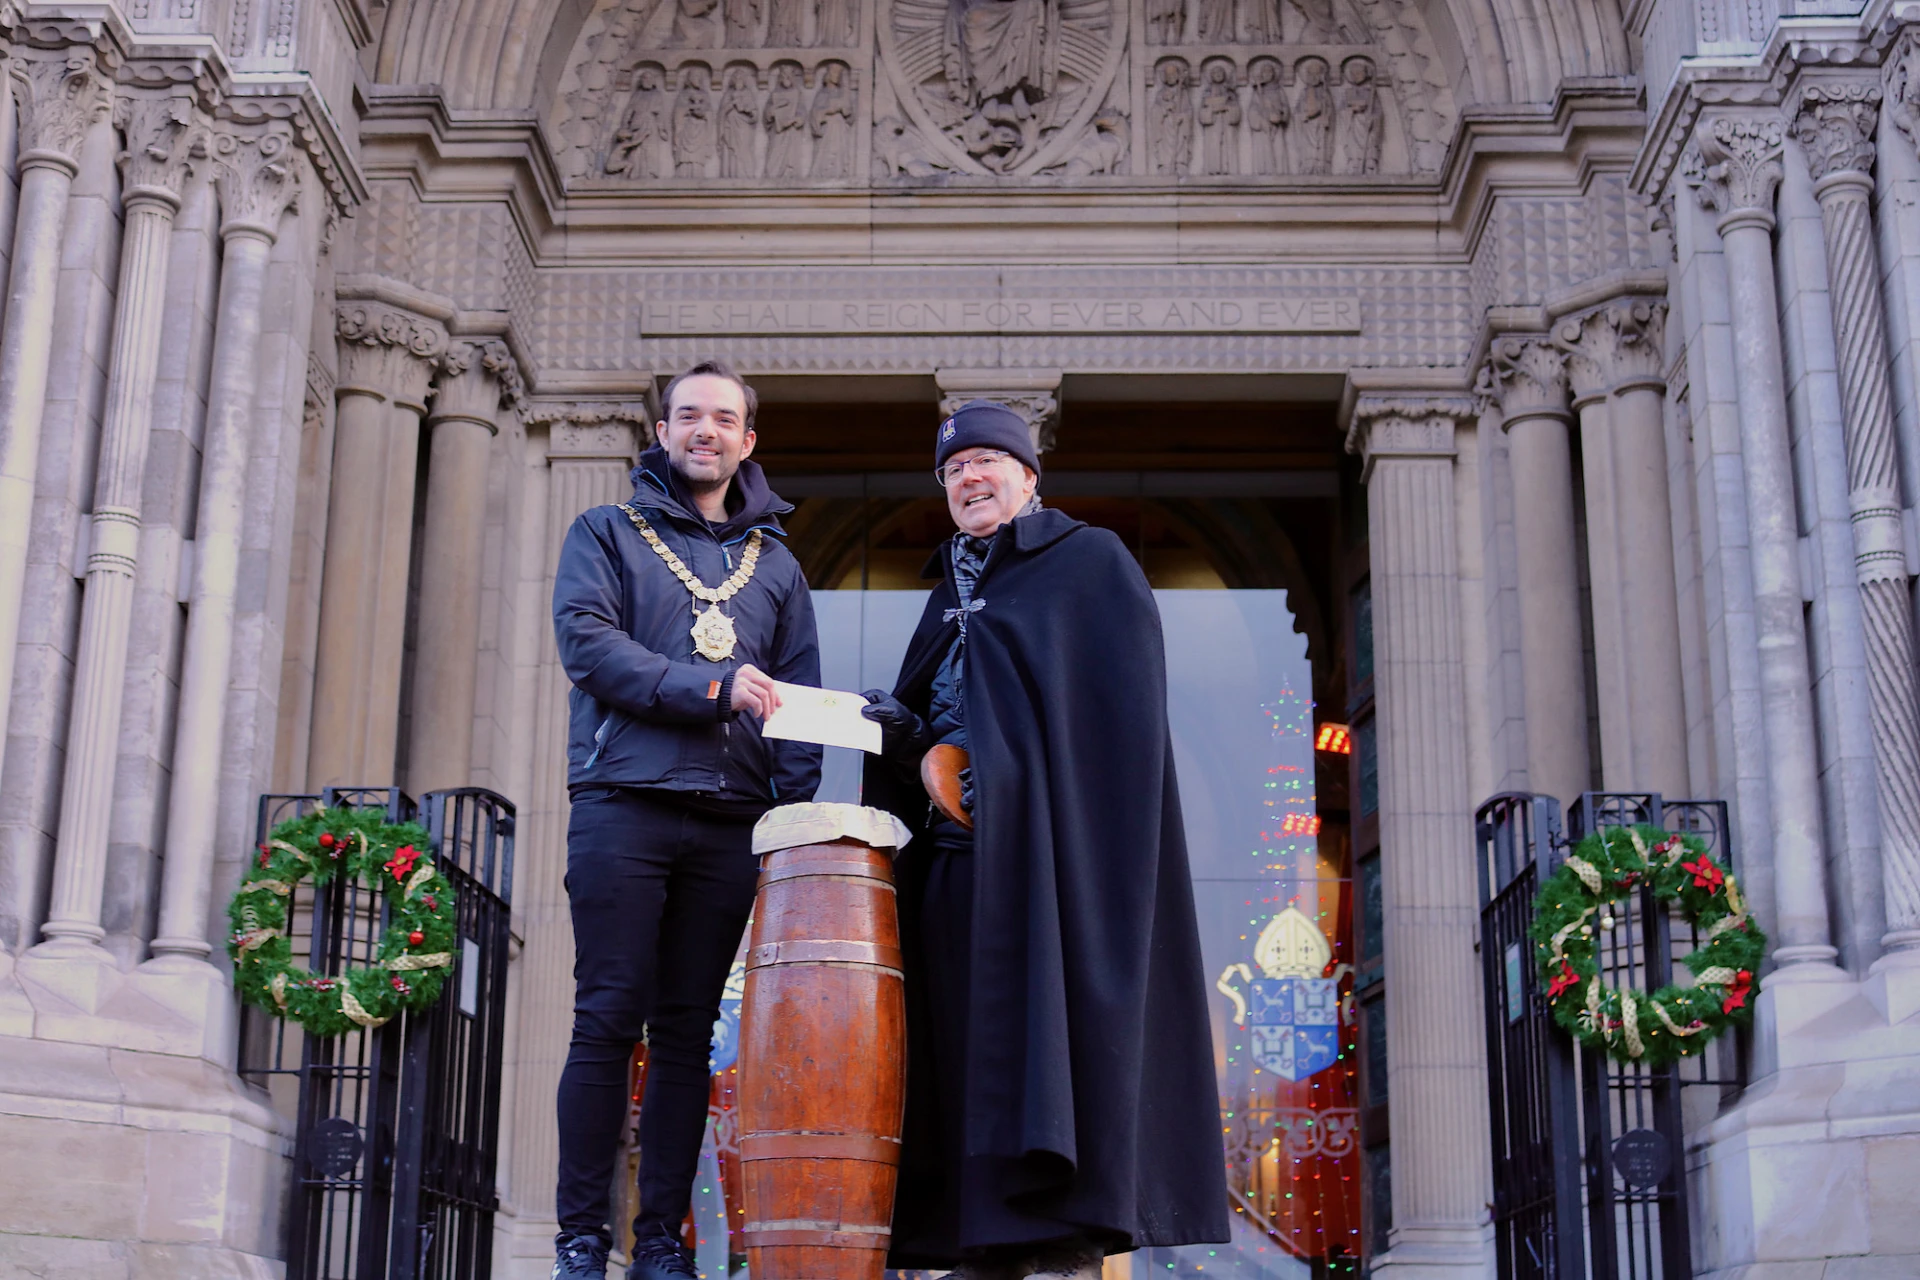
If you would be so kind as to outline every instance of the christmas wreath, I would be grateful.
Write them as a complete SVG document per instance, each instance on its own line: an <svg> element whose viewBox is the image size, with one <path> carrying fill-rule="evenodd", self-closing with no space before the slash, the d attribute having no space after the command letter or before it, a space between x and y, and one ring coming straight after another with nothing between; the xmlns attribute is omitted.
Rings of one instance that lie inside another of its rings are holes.
<svg viewBox="0 0 1920 1280"><path fill-rule="evenodd" d="M1766 938L1751 918L1734 876L1714 862L1700 838L1644 826L1611 828L1587 836L1539 889L1531 928L1538 969L1555 1021L1578 1040L1620 1062L1660 1067L1699 1052L1731 1023L1750 1020ZM1695 978L1691 985L1670 984L1651 992L1605 986L1599 974L1597 936L1623 921L1611 907L1642 887L1650 887L1657 904L1675 904L1697 931L1702 943L1680 962Z"/></svg>
<svg viewBox="0 0 1920 1280"><path fill-rule="evenodd" d="M357 1027L377 1028L404 1010L427 1008L437 999L452 963L456 932L451 885L426 857L429 833L416 823L392 824L379 809L321 808L276 826L229 905L229 948L241 997L273 1014L294 1019L312 1035L329 1038ZM381 889L389 922L371 965L353 967L338 976L316 975L294 965L287 927L295 887L305 878L321 885L342 874Z"/></svg>

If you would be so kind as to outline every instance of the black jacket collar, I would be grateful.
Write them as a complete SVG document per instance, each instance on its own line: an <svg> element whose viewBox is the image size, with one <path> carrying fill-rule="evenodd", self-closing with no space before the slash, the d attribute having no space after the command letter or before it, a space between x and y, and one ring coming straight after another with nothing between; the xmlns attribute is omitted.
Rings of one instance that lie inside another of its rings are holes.
<svg viewBox="0 0 1920 1280"><path fill-rule="evenodd" d="M1055 509L1044 507L1039 511L1007 521L993 536L993 547L988 556L989 565L1009 552L1030 555L1049 547L1086 524ZM945 578L951 558L949 543L944 540L934 551L924 566L921 575L922 579ZM1012 545L1005 551L1001 545L1008 542Z"/></svg>
<svg viewBox="0 0 1920 1280"><path fill-rule="evenodd" d="M778 517L795 509L771 490L760 465L750 459L742 462L727 493L725 520L710 527L720 542L731 542L756 526L784 536ZM647 450L629 476L635 487L635 501L659 508L672 517L701 526L707 525L683 479L672 469L666 451L658 444Z"/></svg>

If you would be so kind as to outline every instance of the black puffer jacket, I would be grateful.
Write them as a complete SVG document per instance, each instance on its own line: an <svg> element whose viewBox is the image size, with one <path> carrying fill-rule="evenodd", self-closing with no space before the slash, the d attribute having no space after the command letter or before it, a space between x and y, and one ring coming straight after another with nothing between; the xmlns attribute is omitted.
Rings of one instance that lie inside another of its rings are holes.
<svg viewBox="0 0 1920 1280"><path fill-rule="evenodd" d="M554 614L559 660L573 684L568 749L568 785L631 786L683 792L736 809L811 800L820 781L821 747L762 737L757 718L729 714L726 697L709 697L711 687L748 663L780 681L818 686L818 643L809 590L796 560L783 544L779 516L794 509L771 492L757 463L743 462L729 491L727 520L712 526L700 515L657 446L634 469L634 506L700 582L717 587L739 566L743 547L755 528L763 531L762 550L753 579L720 609L734 620L737 639L733 658L718 664L695 655L691 633L694 599L617 505L598 506L577 517L566 536L556 574Z"/></svg>

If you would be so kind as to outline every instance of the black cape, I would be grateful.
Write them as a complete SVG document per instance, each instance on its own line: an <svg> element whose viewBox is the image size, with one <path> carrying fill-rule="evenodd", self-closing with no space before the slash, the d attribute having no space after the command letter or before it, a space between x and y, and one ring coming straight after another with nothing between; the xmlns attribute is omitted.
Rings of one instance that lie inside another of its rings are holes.
<svg viewBox="0 0 1920 1280"><path fill-rule="evenodd" d="M1117 536L1049 509L1011 521L996 534L974 597L985 604L969 617L962 690L975 794L970 1008L967 1012L964 1137L967 1158L989 1157L998 1194L1024 1211L1078 1227L1113 1250L1228 1240L1229 1206L1205 983L1167 717L1164 648L1158 610L1142 573ZM914 1137L934 1131L931 1093L913 1063L926 1049L914 1015L915 977L910 971L907 1135L895 1221L895 1266L951 1265L956 1259L918 1255L910 1244L930 1207L914 1202L928 1152ZM958 603L949 568L930 599L905 658L894 696L925 716L935 673L957 630L942 614ZM888 809L922 838L930 817L925 792L877 757L868 758L865 803ZM913 873L929 851L923 838L919 859L911 843L900 859L904 941L913 956ZM929 570L950 557L944 544Z"/></svg>

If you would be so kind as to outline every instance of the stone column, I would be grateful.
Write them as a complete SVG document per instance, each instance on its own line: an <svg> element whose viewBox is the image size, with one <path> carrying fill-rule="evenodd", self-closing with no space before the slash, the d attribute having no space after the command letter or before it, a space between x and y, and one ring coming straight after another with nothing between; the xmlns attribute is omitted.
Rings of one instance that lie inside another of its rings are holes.
<svg viewBox="0 0 1920 1280"><path fill-rule="evenodd" d="M551 1235L557 1155L554 1102L572 1023L573 947L568 901L563 884L569 805L566 786L566 750L570 683L559 664L551 623L541 626L532 749L532 783L520 830L514 903L518 932L527 940L518 964L518 1018L510 1044L514 1047L512 1096L505 1102L514 1144L505 1176L510 1197L519 1210L515 1234L541 1248ZM652 433L645 405L586 403L536 405L529 416L535 431L547 423L544 539L546 571L544 600L551 601L553 572L564 537L575 518L592 507L622 501L632 493L627 473Z"/></svg>
<svg viewBox="0 0 1920 1280"><path fill-rule="evenodd" d="M941 393L940 411L943 417L949 416L963 404L976 399L989 399L1006 405L1026 420L1037 452L1044 453L1052 449L1055 442L1060 407L1058 398L1063 375L1059 369L939 369L935 373L936 384Z"/></svg>
<svg viewBox="0 0 1920 1280"><path fill-rule="evenodd" d="M1821 821L1822 807L1798 553L1798 524L1784 379L1784 362L1772 252L1773 204L1782 175L1783 126L1773 117L1722 116L1707 121L1697 133L1698 161L1688 172L1703 207L1719 213L1716 226L1723 243L1735 364L1768 776L1768 819L1773 835L1777 912L1776 981L1839 978L1830 932Z"/></svg>
<svg viewBox="0 0 1920 1280"><path fill-rule="evenodd" d="M179 207L185 154L197 112L189 92L122 98L118 109L128 148L122 155L124 226L106 396L94 486L91 549L87 561L49 919L43 927L49 952L98 951L101 909L139 539L141 504L173 220Z"/></svg>
<svg viewBox="0 0 1920 1280"><path fill-rule="evenodd" d="M281 218L295 199L300 180L290 130L284 124L259 132L224 131L213 140L214 177L222 211L220 284L195 531L195 566L185 638L171 772L158 933L151 946L156 957L205 957L222 754L222 738L246 500L267 267Z"/></svg>
<svg viewBox="0 0 1920 1280"><path fill-rule="evenodd" d="M1608 790L1658 792L1677 798L1689 794L1679 621L1664 424L1665 383L1662 373L1666 304L1658 299L1619 299L1559 322L1554 341L1567 353L1569 380L1581 422L1602 746L1602 781Z"/></svg>
<svg viewBox="0 0 1920 1280"><path fill-rule="evenodd" d="M1902 963L1920 964L1920 689L1916 683L1912 601L1905 555L1899 470L1882 296L1872 221L1874 143L1881 93L1876 85L1855 83L1811 86L1802 95L1793 134L1805 149L1821 211L1847 450L1847 468L1858 586L1864 631L1872 739L1875 759L1888 930L1883 939L1889 957L1903 952Z"/></svg>
<svg viewBox="0 0 1920 1280"><path fill-rule="evenodd" d="M1530 789L1569 802L1590 786L1585 665L1582 642L1569 421L1564 354L1545 339L1511 335L1495 338L1481 385L1498 400L1508 438L1514 508L1524 710Z"/></svg>
<svg viewBox="0 0 1920 1280"><path fill-rule="evenodd" d="M337 315L340 367L337 385L335 440L323 575L308 776L309 785L390 785L394 780L419 426L433 364L448 348L447 332L438 322L390 304L370 300L342 302Z"/></svg>
<svg viewBox="0 0 1920 1280"><path fill-rule="evenodd" d="M90 126L111 108L110 90L91 50L82 47L42 54L16 46L10 59L11 88L16 103L19 186L4 317L0 324L0 757L4 752L21 616L41 432L51 352L54 307L68 197L78 166L79 151Z"/></svg>
<svg viewBox="0 0 1920 1280"><path fill-rule="evenodd" d="M412 692L407 785L412 794L469 784L479 654L477 650L489 451L505 401L519 402L521 383L515 360L502 340L454 341L443 358L427 423L431 432Z"/></svg>
<svg viewBox="0 0 1920 1280"><path fill-rule="evenodd" d="M1356 404L1346 447L1364 456L1376 646L1375 664L1390 1091L1393 1101L1393 1219L1389 1254L1376 1265L1376 1274L1481 1280L1487 1267L1481 1226L1490 1189L1480 983L1473 941L1478 915L1472 799L1462 739L1466 718L1455 479L1455 424L1475 416L1468 397L1363 396Z"/></svg>

